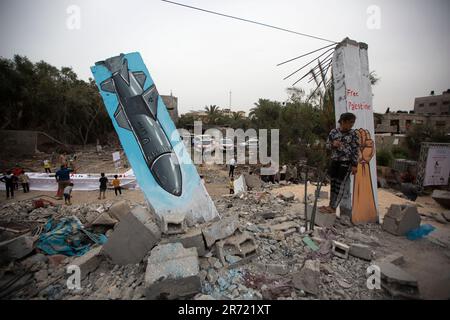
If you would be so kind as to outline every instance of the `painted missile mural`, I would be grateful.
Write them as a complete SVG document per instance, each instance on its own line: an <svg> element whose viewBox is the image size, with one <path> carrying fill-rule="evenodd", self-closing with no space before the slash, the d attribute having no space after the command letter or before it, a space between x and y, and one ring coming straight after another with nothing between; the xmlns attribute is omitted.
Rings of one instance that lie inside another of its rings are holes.
<svg viewBox="0 0 450 320"><path fill-rule="evenodd" d="M155 212L160 217L171 214L185 214L188 224L193 224L211 220L219 215L203 184L191 159L182 142L174 124L139 53L130 53L112 57L96 63L91 69L109 115L125 152L133 169L136 178L150 205Z"/></svg>

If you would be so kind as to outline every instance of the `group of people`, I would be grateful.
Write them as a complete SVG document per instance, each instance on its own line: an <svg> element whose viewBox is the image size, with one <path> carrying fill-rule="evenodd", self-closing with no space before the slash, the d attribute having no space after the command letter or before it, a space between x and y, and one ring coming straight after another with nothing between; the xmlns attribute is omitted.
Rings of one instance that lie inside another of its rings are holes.
<svg viewBox="0 0 450 320"><path fill-rule="evenodd" d="M55 177L58 183L58 191L57 195L61 200L64 195L65 204L71 205L72 192L74 184L70 179L70 172L73 170L65 166L61 166L60 170L56 171ZM98 200L106 199L106 191L108 187L108 179L105 175L105 173L101 173L101 176L99 180L99 195ZM111 183L114 189L115 195L117 196L122 194L121 187L121 183L118 175L114 175L114 178Z"/></svg>
<svg viewBox="0 0 450 320"><path fill-rule="evenodd" d="M17 165L14 169L8 171L0 177L0 181L5 183L7 199L14 198L14 191L19 189L19 184L21 185L24 193L28 193L30 191L29 182L29 176L26 174L24 169Z"/></svg>

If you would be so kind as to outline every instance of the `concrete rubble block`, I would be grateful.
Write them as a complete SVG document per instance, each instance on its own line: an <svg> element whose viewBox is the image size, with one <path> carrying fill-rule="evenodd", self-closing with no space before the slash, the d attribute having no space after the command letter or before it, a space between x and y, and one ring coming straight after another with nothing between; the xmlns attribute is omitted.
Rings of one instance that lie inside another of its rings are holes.
<svg viewBox="0 0 450 320"><path fill-rule="evenodd" d="M204 256L206 253L206 248L203 236L202 230L199 228L195 228L189 230L184 234L171 237L160 242L160 244L173 243L178 242L182 244L184 248L190 248L194 247L198 249L197 250L199 256Z"/></svg>
<svg viewBox="0 0 450 320"><path fill-rule="evenodd" d="M382 262L386 262L391 263L395 265L400 266L404 264L405 262L404 257L401 253L395 252L397 253L393 253L381 258L374 262L374 264L376 264L381 261Z"/></svg>
<svg viewBox="0 0 450 320"><path fill-rule="evenodd" d="M0 243L0 264L7 263L24 257L33 251L34 247L34 241L32 237L27 235L23 235L9 240L4 241Z"/></svg>
<svg viewBox="0 0 450 320"><path fill-rule="evenodd" d="M150 250L160 241L161 233L158 227L151 218L150 212L145 208L140 206L135 208L128 214L123 216L121 221L116 225L114 231L111 235L108 240L103 246L103 253L110 258L114 264L122 265L139 263Z"/></svg>
<svg viewBox="0 0 450 320"><path fill-rule="evenodd" d="M332 253L336 256L345 259L347 259L349 254L350 247L347 245L343 243L336 241L332 241Z"/></svg>
<svg viewBox="0 0 450 320"><path fill-rule="evenodd" d="M80 268L81 274L81 278L84 279L90 272L94 271L98 267L102 260L102 253L101 255L102 246L98 246L98 247L92 249L82 256L78 257L71 261L70 265L76 265Z"/></svg>
<svg viewBox="0 0 450 320"><path fill-rule="evenodd" d="M161 228L163 233L168 235L185 233L187 229L187 226L186 222L185 215L184 213L178 213L176 214L167 214L162 217L162 228Z"/></svg>
<svg viewBox="0 0 450 320"><path fill-rule="evenodd" d="M264 212L261 214L262 218L267 219L274 219L276 217L276 213L272 211L267 211L265 212Z"/></svg>
<svg viewBox="0 0 450 320"><path fill-rule="evenodd" d="M370 246L362 244L352 244L351 246L350 244L349 254L353 256L367 261L371 261L374 255L374 253Z"/></svg>
<svg viewBox="0 0 450 320"><path fill-rule="evenodd" d="M295 197L294 193L293 193L289 191L285 192L280 193L280 196L283 200L288 201L293 201Z"/></svg>
<svg viewBox="0 0 450 320"><path fill-rule="evenodd" d="M289 270L288 266L280 264L267 264L266 266L265 264L266 270L267 272L272 273L278 275L284 275L288 274L290 270Z"/></svg>
<svg viewBox="0 0 450 320"><path fill-rule="evenodd" d="M108 212L105 212L101 214L92 222L92 226L99 225L113 226L119 221L113 218L112 218Z"/></svg>
<svg viewBox="0 0 450 320"><path fill-rule="evenodd" d="M450 210L442 212L442 216L449 222L450 222Z"/></svg>
<svg viewBox="0 0 450 320"><path fill-rule="evenodd" d="M450 191L440 190L434 190L431 196L433 199L443 207L447 209L450 209Z"/></svg>
<svg viewBox="0 0 450 320"><path fill-rule="evenodd" d="M381 286L386 290L393 296L396 297L397 296L412 299L419 299L420 296L417 279L399 267L391 263L383 261L381 261L376 264L380 269L381 275Z"/></svg>
<svg viewBox="0 0 450 320"><path fill-rule="evenodd" d="M247 232L236 232L236 234L224 240L220 241L216 243L216 252L218 257L223 265L224 265L228 262L226 258L228 256L235 256L240 257L239 263L247 262L256 257L258 253L258 247L254 238Z"/></svg>
<svg viewBox="0 0 450 320"><path fill-rule="evenodd" d="M207 227L202 230L205 241L208 248L211 248L216 241L224 239L234 234L238 226L239 221L234 217L229 217L218 221L211 224Z"/></svg>
<svg viewBox="0 0 450 320"><path fill-rule="evenodd" d="M418 228L420 225L421 219L416 206L392 204L387 213L384 217L382 227L386 231L395 235L406 235L410 230Z"/></svg>
<svg viewBox="0 0 450 320"><path fill-rule="evenodd" d="M302 290L308 293L316 295L319 293L320 277L320 260L306 260L303 268L298 272L294 274L292 279L294 287L299 290Z"/></svg>
<svg viewBox="0 0 450 320"><path fill-rule="evenodd" d="M181 243L168 243L170 244L159 245L152 249L148 262L145 277L146 299L174 299L191 296L201 291L201 286L198 254L196 248L191 248L185 249Z"/></svg>
<svg viewBox="0 0 450 320"><path fill-rule="evenodd" d="M244 174L245 184L246 182L247 187L252 189L253 190L260 190L262 186L262 182L259 176L258 175L254 175Z"/></svg>
<svg viewBox="0 0 450 320"><path fill-rule="evenodd" d="M126 216L127 214L131 212L131 208L129 206L126 201L122 200L120 201L118 201L112 204L108 211L111 216L119 221L121 221L122 217Z"/></svg>
<svg viewBox="0 0 450 320"><path fill-rule="evenodd" d="M314 224L320 227L329 228L333 226L336 219L336 215L334 214L321 213L317 207L315 215ZM311 219L313 206L308 206L307 209L307 218L309 222Z"/></svg>

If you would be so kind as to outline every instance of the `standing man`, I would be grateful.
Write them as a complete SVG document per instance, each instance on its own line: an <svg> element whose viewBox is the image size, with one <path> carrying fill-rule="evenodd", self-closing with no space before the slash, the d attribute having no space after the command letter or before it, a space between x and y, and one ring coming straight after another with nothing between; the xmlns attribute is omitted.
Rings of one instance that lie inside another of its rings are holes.
<svg viewBox="0 0 450 320"><path fill-rule="evenodd" d="M103 195L103 199L107 198L105 196L105 195L107 187L108 180L105 176L105 173L101 173L101 178L99 180L100 184L100 188L99 200L102 199L102 195Z"/></svg>
<svg viewBox="0 0 450 320"><path fill-rule="evenodd" d="M55 178L58 184L58 191L56 196L57 198L62 199L64 188L70 184L70 174L72 171L72 169L68 168L65 165L61 165L60 170L56 171Z"/></svg>
<svg viewBox="0 0 450 320"><path fill-rule="evenodd" d="M14 176L11 171L7 171L7 173L0 178L0 181L4 182L6 186L6 191L7 199L9 199L11 192L11 198L14 198Z"/></svg>
<svg viewBox="0 0 450 320"><path fill-rule="evenodd" d="M331 179L331 193L329 206L323 206L318 209L322 212L334 214L341 201L344 194L344 187L351 174L355 175L357 170L359 151L359 138L357 132L352 129L356 119L356 116L352 113L342 113L338 122L340 127L331 130L328 137L326 145L327 149L331 150L331 164L328 173Z"/></svg>
<svg viewBox="0 0 450 320"><path fill-rule="evenodd" d="M236 165L236 161L234 157L229 161L229 177L233 177L234 179L234 170Z"/></svg>
<svg viewBox="0 0 450 320"><path fill-rule="evenodd" d="M30 191L29 184L29 177L25 172L23 169L22 171L18 178L19 178L19 183L21 183L23 190L24 193L26 193Z"/></svg>

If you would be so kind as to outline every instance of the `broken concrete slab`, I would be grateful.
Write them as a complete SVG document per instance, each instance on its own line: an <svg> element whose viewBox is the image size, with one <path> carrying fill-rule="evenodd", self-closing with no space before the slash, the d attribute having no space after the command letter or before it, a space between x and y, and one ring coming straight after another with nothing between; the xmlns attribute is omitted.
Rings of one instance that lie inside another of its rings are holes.
<svg viewBox="0 0 450 320"><path fill-rule="evenodd" d="M283 231L284 232L294 228L298 228L298 224L292 221L287 221L289 222L285 222L270 226L270 230L273 232L279 231Z"/></svg>
<svg viewBox="0 0 450 320"><path fill-rule="evenodd" d="M304 236L302 240L312 251L317 251L321 248L308 236Z"/></svg>
<svg viewBox="0 0 450 320"><path fill-rule="evenodd" d="M116 264L122 265L139 263L144 257L159 241L161 237L161 233L158 227L151 218L150 212L145 207L136 207L129 214L122 216L121 220L115 227L114 231L111 235L108 240L103 246L103 252Z"/></svg>
<svg viewBox="0 0 450 320"><path fill-rule="evenodd" d="M374 264L376 264L381 261L382 262L387 262L399 266L405 263L404 257L401 253L395 252L397 253L393 253L381 258L374 262Z"/></svg>
<svg viewBox="0 0 450 320"><path fill-rule="evenodd" d="M252 259L257 256L257 245L255 239L247 232L236 232L236 234L224 240L220 241L216 243L216 252L219 259L221 263L225 265L227 261L225 257L228 256L236 256L241 258L240 262L242 263L242 259L246 259L246 262Z"/></svg>
<svg viewBox="0 0 450 320"><path fill-rule="evenodd" d="M297 289L302 290L311 294L317 295L319 293L320 277L320 264L319 260L306 260L303 268L298 272L294 274L292 279L294 287Z"/></svg>
<svg viewBox="0 0 450 320"><path fill-rule="evenodd" d="M267 211L265 212L264 212L260 215L265 219L274 219L276 217L276 213L272 211Z"/></svg>
<svg viewBox="0 0 450 320"><path fill-rule="evenodd" d="M7 263L15 260L20 259L31 253L34 248L34 241L32 237L27 235L23 235L9 240L4 241L0 243L0 264Z"/></svg>
<svg viewBox="0 0 450 320"><path fill-rule="evenodd" d="M449 222L450 222L450 210L442 212L442 215L444 218L445 219Z"/></svg>
<svg viewBox="0 0 450 320"><path fill-rule="evenodd" d="M351 246L350 244L349 254L353 256L364 260L371 261L374 255L373 250L368 245L360 244L352 244Z"/></svg>
<svg viewBox="0 0 450 320"><path fill-rule="evenodd" d="M433 199L443 207L447 209L450 209L450 193L449 191L441 190L434 190L431 196Z"/></svg>
<svg viewBox="0 0 450 320"><path fill-rule="evenodd" d="M162 232L169 235L185 233L187 228L187 226L184 213L173 213L171 214L167 214L162 217Z"/></svg>
<svg viewBox="0 0 450 320"><path fill-rule="evenodd" d="M112 218L108 212L104 212L98 216L92 223L93 226L98 225L113 226L119 221L113 218Z"/></svg>
<svg viewBox="0 0 450 320"><path fill-rule="evenodd" d="M184 248L190 248L194 247L198 249L197 250L199 256L204 256L206 253L206 246L203 238L203 234L201 228L196 228L188 230L185 234L174 236L167 239L165 239L159 244L174 243L178 242L182 244Z"/></svg>
<svg viewBox="0 0 450 320"><path fill-rule="evenodd" d="M259 176L257 175L244 174L244 179L247 186L249 188L256 191L261 190L262 184L262 182Z"/></svg>
<svg viewBox="0 0 450 320"><path fill-rule="evenodd" d="M345 259L347 259L349 254L350 247L347 245L343 243L336 241L332 241L332 253L336 256Z"/></svg>
<svg viewBox="0 0 450 320"><path fill-rule="evenodd" d="M131 210L130 206L128 205L126 201L122 200L120 201L118 201L112 204L108 211L111 216L119 221L121 221L122 217L126 216Z"/></svg>
<svg viewBox="0 0 450 320"><path fill-rule="evenodd" d="M102 246L98 246L98 247L92 249L82 256L76 258L69 264L73 265L77 265L80 269L81 273L80 275L82 280L83 279L91 272L96 270L102 260L102 256L101 252L102 250Z"/></svg>
<svg viewBox="0 0 450 320"><path fill-rule="evenodd" d="M388 291L391 295L395 296L399 296L412 299L418 299L420 296L418 285L416 278L397 266L391 263L383 261L379 261L376 265L380 268L381 276L381 286Z"/></svg>
<svg viewBox="0 0 450 320"><path fill-rule="evenodd" d="M152 249L148 262L145 277L146 299L174 299L191 296L201 291L201 286L198 254L196 248L191 248L185 249L181 243L168 243L170 244L159 245Z"/></svg>
<svg viewBox="0 0 450 320"><path fill-rule="evenodd" d="M395 235L406 235L410 230L418 228L420 225L421 219L416 206L392 204L387 213L384 217L382 226L383 230Z"/></svg>
<svg viewBox="0 0 450 320"><path fill-rule="evenodd" d="M336 215L334 214L323 213L318 210L317 208L315 215L314 224L320 227L329 228L333 226L336 219ZM307 218L309 222L311 219L313 207L312 206L308 206L307 211Z"/></svg>
<svg viewBox="0 0 450 320"><path fill-rule="evenodd" d="M203 235L205 239L207 247L210 248L215 242L219 240L224 239L234 234L238 226L238 220L234 217L228 217L213 223L206 228L202 229Z"/></svg>

